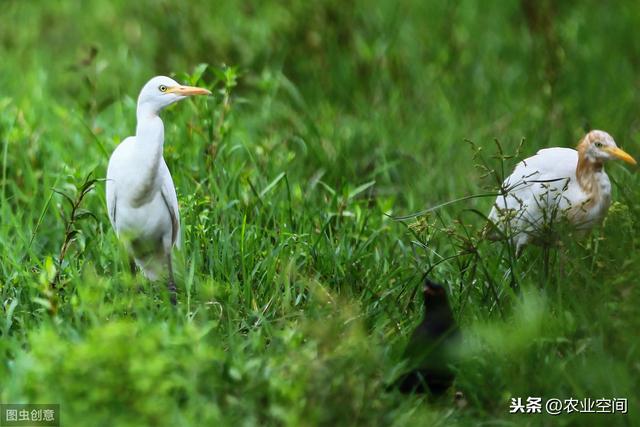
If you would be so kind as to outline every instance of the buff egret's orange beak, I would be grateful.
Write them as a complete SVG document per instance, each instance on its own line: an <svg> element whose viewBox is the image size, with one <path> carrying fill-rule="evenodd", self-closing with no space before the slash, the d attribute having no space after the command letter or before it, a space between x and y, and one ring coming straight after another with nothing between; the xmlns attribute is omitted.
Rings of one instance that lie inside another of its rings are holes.
<svg viewBox="0 0 640 427"><path fill-rule="evenodd" d="M189 86L185 86L179 85L181 86L177 86L171 87L167 89L167 93L173 93L177 95L183 96L202 95L210 95L211 93L210 91L204 88L195 87Z"/></svg>
<svg viewBox="0 0 640 427"><path fill-rule="evenodd" d="M637 164L636 160L630 155L628 153L621 149L616 147L612 148L607 146L604 150L616 158L625 161L625 162L630 164L635 165Z"/></svg>

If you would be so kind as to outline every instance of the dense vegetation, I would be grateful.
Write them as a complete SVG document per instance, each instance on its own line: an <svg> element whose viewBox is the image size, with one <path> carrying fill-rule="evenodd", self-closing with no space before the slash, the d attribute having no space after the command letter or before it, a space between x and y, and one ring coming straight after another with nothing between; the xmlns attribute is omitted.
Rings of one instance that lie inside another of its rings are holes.
<svg viewBox="0 0 640 427"><path fill-rule="evenodd" d="M410 0L189 2L108 0L88 2L4 0L0 14L0 403L60 403L64 425L120 426L293 425L640 425L640 391L640 255L637 251L640 228L639 179L634 168L610 164L615 202L603 226L582 241L569 234L550 249L531 248L517 261L505 245L484 242L480 234L492 199L475 196L419 216L412 214L457 198L495 192L501 177L518 159L546 146L573 146L589 127L607 130L631 155L640 156L640 37L640 6L634 1L442 1ZM213 89L216 96L181 103L165 111L165 157L177 185L185 242L178 256L180 305L171 308L164 287L130 275L127 260L109 224L104 205L104 176L109 154L122 138L135 132L135 99L144 82L157 73ZM431 267L431 277L446 284L467 344L455 385L467 404L454 404L452 395L437 401L385 391L385 384L399 372L403 345L421 315L420 276ZM628 415L508 414L511 397L628 398Z"/></svg>

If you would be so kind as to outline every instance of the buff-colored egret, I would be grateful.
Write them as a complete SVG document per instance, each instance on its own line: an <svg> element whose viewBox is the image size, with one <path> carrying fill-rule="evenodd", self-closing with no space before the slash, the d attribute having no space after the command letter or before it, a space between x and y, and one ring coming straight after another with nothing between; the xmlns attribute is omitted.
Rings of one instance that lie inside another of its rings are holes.
<svg viewBox="0 0 640 427"><path fill-rule="evenodd" d="M555 147L541 150L535 155L520 162L512 174L503 182L502 193L497 198L488 217L493 224L488 234L488 238L495 239L507 237L516 248L516 254L520 254L525 245L536 238L544 228L554 221L562 219L567 221L578 231L585 232L602 221L608 211L611 201L611 186L609 178L604 170L604 162L613 159L619 159L631 164L636 165L635 159L617 146L613 138L604 131L592 130L583 137L576 149Z"/></svg>
<svg viewBox="0 0 640 427"><path fill-rule="evenodd" d="M163 123L159 116L160 111L169 105L193 95L206 95L212 93L206 89L181 85L172 79L164 76L156 76L144 85L138 97L136 134L125 139L117 146L109 160L106 185L106 197L108 213L112 225L119 238L124 241L128 251L144 274L149 280L157 280L163 277L167 280L172 304L176 304L176 287L173 272L171 253L173 246L180 244L180 221L177 197L172 177L163 157L164 133Z"/></svg>

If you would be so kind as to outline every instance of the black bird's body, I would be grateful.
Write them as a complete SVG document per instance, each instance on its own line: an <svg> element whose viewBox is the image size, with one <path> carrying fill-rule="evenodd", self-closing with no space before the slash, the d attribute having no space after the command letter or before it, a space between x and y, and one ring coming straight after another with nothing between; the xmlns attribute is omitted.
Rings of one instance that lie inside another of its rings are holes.
<svg viewBox="0 0 640 427"><path fill-rule="evenodd" d="M455 360L460 337L460 333L447 299L446 292L443 287L434 283L427 279L424 286L425 312L423 320L414 331L408 343L404 353L403 359L407 361L407 372L396 381L395 385L402 393L424 393L428 391L435 396L443 394L451 385L455 375L449 364Z"/></svg>

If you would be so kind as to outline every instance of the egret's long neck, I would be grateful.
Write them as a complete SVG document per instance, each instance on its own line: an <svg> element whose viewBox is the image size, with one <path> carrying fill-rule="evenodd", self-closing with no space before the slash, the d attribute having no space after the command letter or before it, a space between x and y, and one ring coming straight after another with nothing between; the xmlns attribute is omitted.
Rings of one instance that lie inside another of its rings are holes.
<svg viewBox="0 0 640 427"><path fill-rule="evenodd" d="M602 187L603 183L603 179L602 175L604 174L603 163L599 161L594 161L588 158L583 152L579 152L579 158L576 170L576 177L579 184L583 191L588 194L591 200L591 203L599 203L604 189Z"/></svg>
<svg viewBox="0 0 640 427"><path fill-rule="evenodd" d="M158 173L162 158L164 139L164 130L163 123L157 113L145 108L144 105L139 105L137 112L137 120L135 150L136 162L141 185L139 194L142 197L150 193L150 189L155 188L156 181L158 178Z"/></svg>

